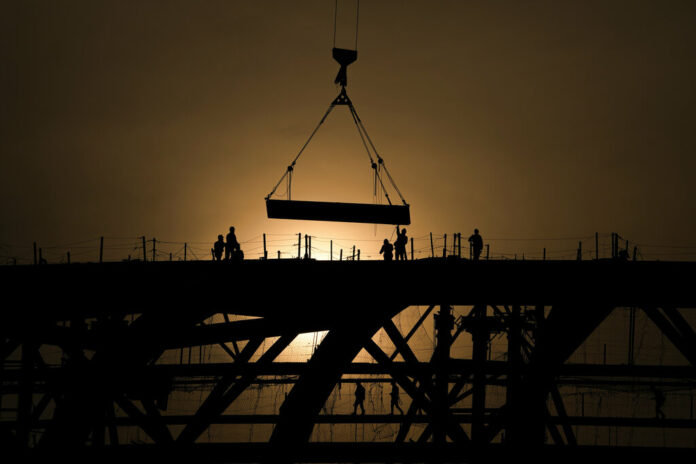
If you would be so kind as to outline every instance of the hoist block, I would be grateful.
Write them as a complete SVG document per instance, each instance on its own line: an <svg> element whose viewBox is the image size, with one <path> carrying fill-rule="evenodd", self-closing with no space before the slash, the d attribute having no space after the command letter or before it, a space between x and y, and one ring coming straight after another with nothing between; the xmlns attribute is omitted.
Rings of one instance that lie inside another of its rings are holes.
<svg viewBox="0 0 696 464"><path fill-rule="evenodd" d="M266 202L268 218L279 219L309 220L379 224L410 225L410 214L409 205L384 205L330 202L303 201L285 200L274 200L268 199Z"/></svg>
<svg viewBox="0 0 696 464"><path fill-rule="evenodd" d="M342 66L347 66L356 61L357 59L357 50L342 49L338 48L332 48L332 54L333 58Z"/></svg>

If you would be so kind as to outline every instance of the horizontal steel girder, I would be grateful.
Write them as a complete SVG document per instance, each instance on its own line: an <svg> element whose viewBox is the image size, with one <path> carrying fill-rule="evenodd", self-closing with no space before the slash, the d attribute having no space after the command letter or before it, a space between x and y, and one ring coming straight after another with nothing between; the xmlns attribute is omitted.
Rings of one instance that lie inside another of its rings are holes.
<svg viewBox="0 0 696 464"><path fill-rule="evenodd" d="M7 301L27 301L22 312L6 306L0 315L6 328L23 323L37 326L40 322L117 313L157 312L171 318L197 311L220 311L253 316L293 315L302 321L317 316L325 318L343 311L351 311L355 317L369 317L374 309L365 310L365 302L370 300L370 308L393 305L402 306L438 304L442 300L454 305L520 305L627 306L644 307L649 305L696 308L696 288L692 284L696 271L696 262L625 262L610 260L587 261L482 261L428 259L411 261L353 261L261 260L237 262L138 262L0 267L0 275ZM376 292L369 282L378 282L381 288L401 288L400 292ZM210 291L227 287L234 282L235 292Z"/></svg>

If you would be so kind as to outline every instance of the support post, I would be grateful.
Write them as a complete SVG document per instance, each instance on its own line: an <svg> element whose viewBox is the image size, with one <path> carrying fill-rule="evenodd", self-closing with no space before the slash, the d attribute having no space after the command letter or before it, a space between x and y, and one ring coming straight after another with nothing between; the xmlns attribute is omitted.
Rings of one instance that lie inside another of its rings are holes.
<svg viewBox="0 0 696 464"><path fill-rule="evenodd" d="M356 251L356 247L354 244L352 250L352 255L351 259L354 261L355 261Z"/></svg>
<svg viewBox="0 0 696 464"><path fill-rule="evenodd" d="M508 319L508 373L506 389L506 402L510 412L510 420L506 432L506 440L510 443L515 443L520 441L521 429L524 425L524 418L520 416L521 389L522 353L522 344L521 309L519 305L514 305Z"/></svg>
<svg viewBox="0 0 696 464"><path fill-rule="evenodd" d="M70 264L71 262L71 258L70 251L68 251L67 254L67 264Z"/></svg>
<svg viewBox="0 0 696 464"><path fill-rule="evenodd" d="M334 260L333 259L333 242L334 241L330 240L330 261Z"/></svg>
<svg viewBox="0 0 696 464"><path fill-rule="evenodd" d="M635 336L635 322L636 310L634 306L629 309L629 323L628 346L628 357L627 364L631 367L634 363Z"/></svg>
<svg viewBox="0 0 696 464"><path fill-rule="evenodd" d="M458 233L458 250L457 254L460 259L461 259L461 233L462 232Z"/></svg>
<svg viewBox="0 0 696 464"><path fill-rule="evenodd" d="M411 260L414 260L414 239L412 236L410 241L411 243Z"/></svg>
<svg viewBox="0 0 696 464"><path fill-rule="evenodd" d="M582 242L580 241L578 245L577 254L577 260L580 261L581 261L582 257Z"/></svg>
<svg viewBox="0 0 696 464"><path fill-rule="evenodd" d="M172 262L173 260L173 255L171 251L169 254L169 259L170 257L169 261Z"/></svg>
<svg viewBox="0 0 696 464"><path fill-rule="evenodd" d="M543 248L543 260L546 260L546 248Z"/></svg>
<svg viewBox="0 0 696 464"><path fill-rule="evenodd" d="M156 238L153 238L152 240L153 244L152 253L152 261L155 262L156 260Z"/></svg>
<svg viewBox="0 0 696 464"><path fill-rule="evenodd" d="M490 245L488 244L486 244L486 260L490 259L489 258Z"/></svg>
<svg viewBox="0 0 696 464"><path fill-rule="evenodd" d="M343 250L341 248L340 251L339 261L342 261L343 254Z"/></svg>
<svg viewBox="0 0 696 464"><path fill-rule="evenodd" d="M185 243L184 246L184 262L188 261L187 260L187 243Z"/></svg>
<svg viewBox="0 0 696 464"><path fill-rule="evenodd" d="M298 233L298 259L301 259L301 233Z"/></svg>
<svg viewBox="0 0 696 464"><path fill-rule="evenodd" d="M610 257L613 258L614 258L614 234L612 231L611 236L611 253Z"/></svg>
<svg viewBox="0 0 696 464"><path fill-rule="evenodd" d="M142 246L143 258L143 262L146 262L147 260L146 244L146 240L145 236L142 236Z"/></svg>
<svg viewBox="0 0 696 464"><path fill-rule="evenodd" d="M446 258L447 239L447 234L444 234L443 241L444 239L443 248L443 258Z"/></svg>
<svg viewBox="0 0 696 464"><path fill-rule="evenodd" d="M439 313L435 315L436 338L436 346L433 356L435 363L435 394L433 399L434 405L433 442L443 445L446 441L446 423L449 405L448 404L448 368L452 338L451 333L453 326L453 317L451 312L452 308L448 305L441 305Z"/></svg>
<svg viewBox="0 0 696 464"><path fill-rule="evenodd" d="M267 234L263 233L263 252L264 260L266 260L268 259L268 255L266 243L266 235Z"/></svg>
<svg viewBox="0 0 696 464"><path fill-rule="evenodd" d="M603 345L603 365L606 365L607 355L607 347L606 343L604 344Z"/></svg>
<svg viewBox="0 0 696 464"><path fill-rule="evenodd" d="M17 401L17 416L18 422L17 439L24 448L29 446L33 408L34 372L35 372L34 365L36 360L37 346L32 341L25 341L21 346L21 378L20 389Z"/></svg>
<svg viewBox="0 0 696 464"><path fill-rule="evenodd" d="M431 257L434 258L434 248L432 232L430 232L430 236L431 252Z"/></svg>
<svg viewBox="0 0 696 464"><path fill-rule="evenodd" d="M486 322L486 307L481 305L476 313L471 330L473 342L472 360L473 362L473 376L472 419L472 440L476 443L484 444L485 436L485 425L484 420L486 397L486 378L485 369L489 331Z"/></svg>
<svg viewBox="0 0 696 464"><path fill-rule="evenodd" d="M357 259L359 262L360 258L360 249L358 249L357 252Z"/></svg>
<svg viewBox="0 0 696 464"><path fill-rule="evenodd" d="M637 259L637 246L634 246L633 251L633 261L636 261Z"/></svg>
<svg viewBox="0 0 696 464"><path fill-rule="evenodd" d="M103 261L103 256L104 240L104 236L100 237L100 241L99 258L99 263L102 263Z"/></svg>
<svg viewBox="0 0 696 464"><path fill-rule="evenodd" d="M599 254L598 250L599 246L599 241L598 232L595 232L595 259L598 260L599 258Z"/></svg>

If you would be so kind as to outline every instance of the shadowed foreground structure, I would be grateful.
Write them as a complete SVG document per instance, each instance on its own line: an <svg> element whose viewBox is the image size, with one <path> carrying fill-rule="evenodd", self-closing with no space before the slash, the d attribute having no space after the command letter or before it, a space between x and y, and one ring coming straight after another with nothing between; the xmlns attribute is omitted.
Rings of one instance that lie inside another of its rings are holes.
<svg viewBox="0 0 696 464"><path fill-rule="evenodd" d="M677 262L573 261L468 261L455 258L392 262L322 262L310 260L265 260L237 262L140 262L2 267L0 273L7 301L22 302L4 306L2 314L2 419L0 426L3 449L33 457L55 456L56 451L91 459L166 458L207 462L240 462L277 460L277 452L290 462L422 462L440 459L449 462L491 461L530 451L537 461L586 461L597 457L614 458L696 456L692 445L662 447L650 442L606 446L577 439L582 427L651 428L662 434L696 429L693 413L687 418L668 418L585 415L570 413L564 387L575 384L693 388L696 372L696 334L687 320L696 304L696 263ZM617 364L568 362L572 355L615 310L643 311L684 359L680 365ZM359 380L366 382L396 382L405 399L404 415L328 413L325 405L335 390ZM235 413L235 402L254 386L276 383L291 386L278 407L269 414ZM350 432L327 441L315 432L319 425L395 424L398 431L390 441L369 442ZM241 433L213 443L204 436L211 428L241 425L271 424L267 441L251 442ZM327 332L307 361L280 362L281 355L301 333ZM186 415L174 412L173 392L194 384L205 384L207 389ZM413 337L428 317L434 317L434 345L427 360L412 347ZM225 362L191 362L191 347L214 346L224 351ZM427 308L409 329L400 329L393 319L418 304ZM496 336L504 342L505 358L490 359L491 344ZM464 358L453 347L466 336L471 338L471 350ZM126 428L142 430L144 439L137 441L124 439ZM178 353L178 362L164 362L167 353ZM377 333L384 333L388 343L377 343ZM501 392L502 401L493 401L493 390ZM370 357L370 362L359 362L361 352Z"/></svg>

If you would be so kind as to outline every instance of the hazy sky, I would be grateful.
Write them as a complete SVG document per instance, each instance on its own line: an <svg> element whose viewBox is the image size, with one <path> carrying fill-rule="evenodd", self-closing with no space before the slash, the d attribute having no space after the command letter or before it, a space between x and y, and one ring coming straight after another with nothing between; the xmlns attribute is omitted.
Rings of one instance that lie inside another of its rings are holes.
<svg viewBox="0 0 696 464"><path fill-rule="evenodd" d="M696 246L696 160L696 2L645 2L391 1L363 0L360 4L358 59L348 70L348 91L369 133L412 209L409 236L480 229L485 238L575 237L615 231L638 243ZM308 233L320 236L382 239L392 234L389 226L267 220L264 200L340 89L332 83L339 66L332 60L334 0L299 1L4 1L0 3L0 218L0 243L30 245L32 241L57 244L98 237L157 237L163 240L211 242L233 224L241 240L266 233ZM298 163L293 184L293 199L372 202L371 168L345 107L337 108Z"/></svg>

